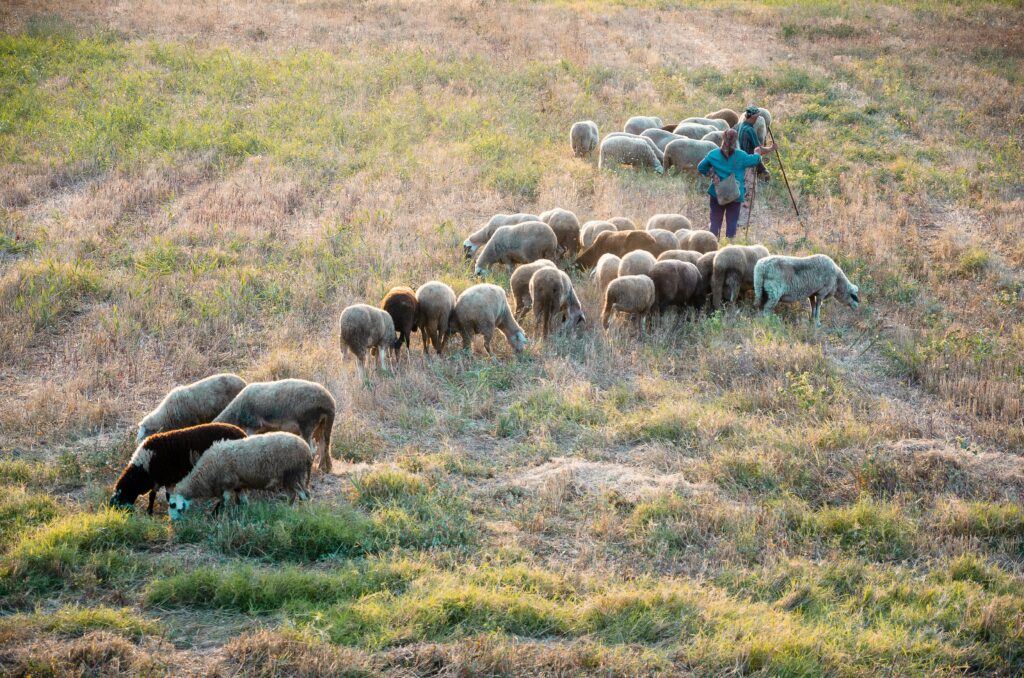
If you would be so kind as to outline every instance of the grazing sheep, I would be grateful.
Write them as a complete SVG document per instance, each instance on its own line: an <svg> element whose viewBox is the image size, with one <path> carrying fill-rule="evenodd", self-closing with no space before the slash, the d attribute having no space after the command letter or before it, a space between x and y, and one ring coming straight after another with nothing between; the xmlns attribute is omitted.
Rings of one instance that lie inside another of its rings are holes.
<svg viewBox="0 0 1024 678"><path fill-rule="evenodd" d="M514 317L520 320L525 316L526 312L532 308L533 303L530 291L530 280L536 272L543 268L558 268L553 262L547 259L542 259L531 263L517 266L510 278L510 288L513 296L514 312Z"/></svg>
<svg viewBox="0 0 1024 678"><path fill-rule="evenodd" d="M711 132L718 131L717 127L710 125L705 125L694 123L685 122L676 127L674 134L694 140L699 140Z"/></svg>
<svg viewBox="0 0 1024 678"><path fill-rule="evenodd" d="M590 247L599 234L603 232L614 232L618 230L616 226L608 221L599 220L595 220L584 223L581 232L581 244L584 249Z"/></svg>
<svg viewBox="0 0 1024 678"><path fill-rule="evenodd" d="M654 255L649 252L642 250L635 250L625 254L621 259L617 277L622 277L632 275L646 275L653 267L657 261Z"/></svg>
<svg viewBox="0 0 1024 678"><path fill-rule="evenodd" d="M692 117L684 120L679 124L695 124L713 127L717 130L723 132L730 127L727 122L721 119L702 117Z"/></svg>
<svg viewBox="0 0 1024 678"><path fill-rule="evenodd" d="M187 385L179 386L171 390L156 407L139 422L136 443L140 442L149 436L159 432L183 428L209 422L245 387L246 382L236 374L223 373L213 375Z"/></svg>
<svg viewBox="0 0 1024 678"><path fill-rule="evenodd" d="M599 139L599 133L597 124L592 121L588 120L574 123L571 127L570 132L570 145L575 156L578 157L591 156L593 151L596 149Z"/></svg>
<svg viewBox="0 0 1024 678"><path fill-rule="evenodd" d="M420 286L416 291L417 307L417 318L416 323L421 333L424 354L428 354L428 338L436 353L440 354L443 349L443 342L448 334L448 326L449 318L456 302L456 296L451 287L441 281L430 281Z"/></svg>
<svg viewBox="0 0 1024 678"><path fill-rule="evenodd" d="M607 221L615 226L618 231L628 231L637 230L637 226L633 220L626 217L618 216L607 219Z"/></svg>
<svg viewBox="0 0 1024 678"><path fill-rule="evenodd" d="M470 235L463 243L465 258L469 260L479 248L484 246L500 226L512 225L529 221L540 221L540 216L524 213L516 213L514 214L497 214L491 217L488 223Z"/></svg>
<svg viewBox="0 0 1024 678"><path fill-rule="evenodd" d="M657 214L650 217L647 222L645 228L647 230L662 229L675 232L681 229L690 229L692 225L690 219L681 214L667 213Z"/></svg>
<svg viewBox="0 0 1024 678"><path fill-rule="evenodd" d="M684 237L679 238L679 249L685 249L692 250L703 253L714 251L718 249L718 239L710 231L702 230L694 230Z"/></svg>
<svg viewBox="0 0 1024 678"><path fill-rule="evenodd" d="M531 221L513 225L500 227L480 252L475 268L475 275L482 276L493 264L503 264L511 268L515 265L529 263L542 258L555 259L558 251L558 240L551 227L540 221Z"/></svg>
<svg viewBox="0 0 1024 678"><path fill-rule="evenodd" d="M666 148L664 166L666 172L674 166L678 172L684 169L695 169L708 153L716 149L718 145L712 142L702 140L698 137L694 139L682 139L671 142Z"/></svg>
<svg viewBox="0 0 1024 678"><path fill-rule="evenodd" d="M411 334L417 330L416 320L417 314L417 301L415 292L411 288L404 286L400 286L391 289L382 301L380 307L391 316L394 328L398 335L393 346L396 357L398 356L403 341L407 349L411 350L410 346Z"/></svg>
<svg viewBox="0 0 1024 678"><path fill-rule="evenodd" d="M820 327L820 308L823 301L832 296L854 309L859 305L858 287L852 284L837 264L827 255L818 254L807 257L769 256L758 261L754 268L754 307L763 309L767 316L780 301L791 302L809 298L811 319Z"/></svg>
<svg viewBox="0 0 1024 678"><path fill-rule="evenodd" d="M612 312L621 312L633 315L642 335L644 322L656 303L654 283L648 275L632 275L618 278L610 282L606 290L602 315L602 325L607 331Z"/></svg>
<svg viewBox="0 0 1024 678"><path fill-rule="evenodd" d="M605 139L619 137L624 138L628 138L641 141L648 145L651 150L653 151L659 162L663 162L664 155L662 151L652 139L646 136L633 134L625 132L613 132L605 136Z"/></svg>
<svg viewBox="0 0 1024 678"><path fill-rule="evenodd" d="M335 399L327 389L320 384L299 379L286 379L278 381L251 383L243 390L214 421L235 424L251 435L271 431L285 431L300 435L318 458L318 469L325 473L331 470L330 442L336 410ZM367 306L385 317L390 324L390 316L378 309ZM387 336L394 337L393 328ZM389 344L383 344L382 351Z"/></svg>
<svg viewBox="0 0 1024 678"><path fill-rule="evenodd" d="M676 236L679 243L683 243L686 238L690 237L688 236L695 231L690 228L681 228L673 232Z"/></svg>
<svg viewBox="0 0 1024 678"><path fill-rule="evenodd" d="M695 264L702 255L702 253L691 250L674 249L661 253L657 258L658 261L674 260L687 262Z"/></svg>
<svg viewBox="0 0 1024 678"><path fill-rule="evenodd" d="M708 141L713 143L720 147L722 143L724 132L720 131L716 131L708 134L701 138L702 141Z"/></svg>
<svg viewBox="0 0 1024 678"><path fill-rule="evenodd" d="M700 273L694 264L687 262L675 260L664 260L656 263L647 275L651 278L655 286L656 301L659 313L663 313L670 306L682 307L689 305L694 305L700 301L696 297L702 287Z"/></svg>
<svg viewBox="0 0 1024 678"><path fill-rule="evenodd" d="M219 500L215 511L232 496L237 504L239 492L246 490L283 489L289 494L289 503L293 503L297 496L303 500L307 500L312 461L309 445L301 438L288 432L272 432L239 440L223 441L213 444L197 462L191 472L178 484L168 502L170 520L178 520L195 499L215 498Z"/></svg>
<svg viewBox="0 0 1024 678"><path fill-rule="evenodd" d="M660 118L647 116L632 116L625 124L623 130L625 132L638 135L647 129L656 128L660 128L664 123Z"/></svg>
<svg viewBox="0 0 1024 678"><path fill-rule="evenodd" d="M739 121L739 115L736 111L729 109L720 109L720 110L707 114L705 117L709 119L715 119L724 120L730 128L735 126Z"/></svg>
<svg viewBox="0 0 1024 678"><path fill-rule="evenodd" d="M555 233L560 253L566 257L575 257L580 245L580 223L577 217L573 212L560 208L555 208L540 214L540 220L547 224Z"/></svg>
<svg viewBox="0 0 1024 678"><path fill-rule="evenodd" d="M355 356L360 378L366 379L366 358L376 352L381 370L385 368L385 356L388 348L398 351L395 336L395 324L390 314L378 308L365 304L353 304L344 309L340 317L340 347L343 359L350 352Z"/></svg>
<svg viewBox="0 0 1024 678"><path fill-rule="evenodd" d="M656 229L647 229L647 232L651 234L659 245L665 251L678 248L678 240L674 233L668 230L655 228Z"/></svg>
<svg viewBox="0 0 1024 678"><path fill-rule="evenodd" d="M577 265L584 269L592 268L604 253L611 253L621 257L627 253L636 250L645 250L656 256L663 250L654 237L645 231L623 231L619 232L601 232L592 245L581 252L576 259Z"/></svg>
<svg viewBox="0 0 1024 678"><path fill-rule="evenodd" d="M649 139L654 142L658 149L663 153L666 146L672 141L679 139L686 138L675 134L670 131L666 131L661 129L649 129L642 132L641 136Z"/></svg>
<svg viewBox="0 0 1024 678"><path fill-rule="evenodd" d="M742 246L738 245L730 245L718 251L713 262L711 286L713 305L715 309L721 308L724 299L733 304L743 291L752 288L754 267L759 260L770 255L768 251L763 245Z"/></svg>
<svg viewBox="0 0 1024 678"><path fill-rule="evenodd" d="M464 350L471 350L473 335L478 334L484 335L484 347L488 354L492 354L491 341L495 327L503 333L511 346L517 353L523 351L528 342L525 334L514 318L503 289L494 284L477 284L464 291L458 298L450 320L449 333L458 332L462 338Z"/></svg>
<svg viewBox="0 0 1024 678"><path fill-rule="evenodd" d="M664 170L662 163L658 156L658 152L652 141L644 137L634 137L616 136L614 137L607 137L601 142L598 165L599 169L611 168L621 165L627 165L642 169L652 169L658 174L662 174Z"/></svg>
<svg viewBox="0 0 1024 678"><path fill-rule="evenodd" d="M698 305L703 305L708 294L710 293L714 259L718 251L711 251L702 254L695 264L701 277L701 281L700 288L694 298L699 300Z"/></svg>
<svg viewBox="0 0 1024 678"><path fill-rule="evenodd" d="M543 338L548 336L551 322L556 314L561 314L565 322L572 327L585 322L585 316L568 274L555 268L542 268L534 273L529 284L530 295L533 301L534 322L541 324Z"/></svg>
<svg viewBox="0 0 1024 678"><path fill-rule="evenodd" d="M190 427L153 434L139 444L115 485L114 492L109 501L110 505L124 508L133 506L138 496L149 491L148 514L152 514L157 490L161 487L170 488L189 474L198 458L214 443L221 440L232 440L246 437L246 432L233 424L206 423Z"/></svg>
<svg viewBox="0 0 1024 678"><path fill-rule="evenodd" d="M622 260L614 254L606 253L600 257L591 275L597 280L599 291L599 298L603 300L605 296L605 292L608 285L611 281L618 277L618 270Z"/></svg>

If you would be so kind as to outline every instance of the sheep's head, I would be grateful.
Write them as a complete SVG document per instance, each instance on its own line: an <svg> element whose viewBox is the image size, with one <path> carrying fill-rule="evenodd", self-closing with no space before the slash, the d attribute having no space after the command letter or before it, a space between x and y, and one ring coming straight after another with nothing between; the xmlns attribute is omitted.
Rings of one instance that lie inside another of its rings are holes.
<svg viewBox="0 0 1024 678"><path fill-rule="evenodd" d="M115 490L109 501L109 505L111 508L128 509L134 505L134 502L128 502L123 492L120 488Z"/></svg>
<svg viewBox="0 0 1024 678"><path fill-rule="evenodd" d="M526 347L528 343L528 339L522 329L520 329L513 334L509 339L509 341L513 348L517 353L522 352Z"/></svg>
<svg viewBox="0 0 1024 678"><path fill-rule="evenodd" d="M483 277L486 271L486 270L479 265L478 264L475 268L474 275L477 277Z"/></svg>
<svg viewBox="0 0 1024 678"><path fill-rule="evenodd" d="M136 443L140 443L146 438L150 435L148 429L140 423L138 427L138 430L136 438Z"/></svg>
<svg viewBox="0 0 1024 678"><path fill-rule="evenodd" d="M471 259L474 253L475 253L479 246L473 243L470 239L466 239L463 244L465 259Z"/></svg>
<svg viewBox="0 0 1024 678"><path fill-rule="evenodd" d="M172 495L168 501L168 511L171 521L180 519L184 511L186 511L192 502L176 492L176 494Z"/></svg>
<svg viewBox="0 0 1024 678"><path fill-rule="evenodd" d="M851 283L847 280L843 280L837 289L836 296L839 300L845 303L852 309L857 309L859 305L859 288Z"/></svg>

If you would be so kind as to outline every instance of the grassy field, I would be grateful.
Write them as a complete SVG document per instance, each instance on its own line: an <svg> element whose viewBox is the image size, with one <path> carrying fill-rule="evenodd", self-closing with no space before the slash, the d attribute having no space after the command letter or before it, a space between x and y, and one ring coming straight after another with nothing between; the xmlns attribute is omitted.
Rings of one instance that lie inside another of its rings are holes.
<svg viewBox="0 0 1024 678"><path fill-rule="evenodd" d="M14 675L962 675L1021 675L1024 662L1024 7L1014 2L714 2L662 0L265 2L8 2L0 14L0 673ZM715 315L661 322L642 342L623 329L601 333L595 285L573 274L591 325L581 335L557 335L516 357L499 336L497 359L459 353L425 361L420 353L363 383L337 350L336 321L346 304L378 301L391 286L442 279L459 292L473 283L459 244L494 212L570 208L583 220L678 211L703 224L708 201L697 178L600 171L568 150L570 123L591 117L606 134L635 113L673 120L750 102L768 107L803 218L795 219L775 160L748 238L781 253L829 253L862 289L859 311L828 302L818 331L796 305L765 320L745 303ZM339 400L332 475L315 479L312 502L292 507L273 499L169 525L162 501L155 517L105 510L111 485L133 450L136 423L171 387L220 370L253 380L299 376L324 383Z"/></svg>

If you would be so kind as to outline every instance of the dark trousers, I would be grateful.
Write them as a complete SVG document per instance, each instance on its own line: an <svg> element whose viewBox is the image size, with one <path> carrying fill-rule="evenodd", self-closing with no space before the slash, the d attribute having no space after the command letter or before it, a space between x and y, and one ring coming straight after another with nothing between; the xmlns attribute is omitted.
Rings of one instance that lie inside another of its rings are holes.
<svg viewBox="0 0 1024 678"><path fill-rule="evenodd" d="M735 201L724 206L719 205L715 197L709 195L710 201L710 220L709 229L717 238L720 237L720 231L723 215L726 221L726 235L729 239L733 239L736 234L738 220L740 212L741 202Z"/></svg>

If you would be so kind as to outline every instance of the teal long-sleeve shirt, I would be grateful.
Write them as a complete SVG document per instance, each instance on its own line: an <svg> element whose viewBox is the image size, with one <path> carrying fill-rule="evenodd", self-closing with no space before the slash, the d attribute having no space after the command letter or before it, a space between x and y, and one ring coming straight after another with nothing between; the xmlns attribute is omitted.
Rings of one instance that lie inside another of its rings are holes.
<svg viewBox="0 0 1024 678"><path fill-rule="evenodd" d="M737 148L727 160L718 147L708 153L698 165L697 170L703 175L707 176L713 168L720 179L724 179L733 174L739 184L739 201L743 201L745 193L744 172L746 168L757 166L761 160L760 155L747 153ZM708 189L708 194L717 198L714 182Z"/></svg>

